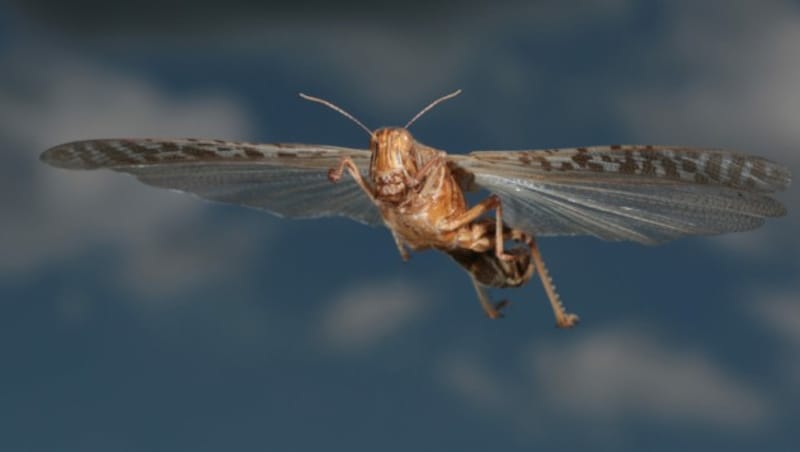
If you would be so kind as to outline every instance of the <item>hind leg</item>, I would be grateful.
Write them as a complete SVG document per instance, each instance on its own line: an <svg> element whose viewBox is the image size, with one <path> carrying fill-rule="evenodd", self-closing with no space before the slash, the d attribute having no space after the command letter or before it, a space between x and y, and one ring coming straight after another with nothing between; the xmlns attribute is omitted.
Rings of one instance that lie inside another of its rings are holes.
<svg viewBox="0 0 800 452"><path fill-rule="evenodd" d="M526 232L502 225L502 234L495 234L501 238L495 240L510 240L527 245L530 251L530 257L532 260L525 272L517 279L522 283L532 276L532 271L537 270L541 281L547 295L556 321L556 325L560 328L571 328L578 324L580 318L575 314L567 312L557 292L541 255L534 237ZM505 268L513 262L498 256L501 261L501 267ZM506 274L510 274L510 270L506 269ZM497 233L497 229L493 232Z"/></svg>
<svg viewBox="0 0 800 452"><path fill-rule="evenodd" d="M567 312L557 292L547 269L542 258L534 237L524 232L513 229L511 231L512 239L525 242L530 247L531 256L549 300L556 321L556 325L560 328L570 328L575 326L579 321L579 317L575 314Z"/></svg>

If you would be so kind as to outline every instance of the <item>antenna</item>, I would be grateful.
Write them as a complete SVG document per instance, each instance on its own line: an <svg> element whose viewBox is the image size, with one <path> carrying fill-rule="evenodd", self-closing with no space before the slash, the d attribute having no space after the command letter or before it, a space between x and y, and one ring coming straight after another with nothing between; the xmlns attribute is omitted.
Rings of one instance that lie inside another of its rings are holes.
<svg viewBox="0 0 800 452"><path fill-rule="evenodd" d="M461 93L461 89L459 89L451 93L441 97L437 99L432 102L413 117L404 127L405 128L409 127L420 117L428 111L440 103L455 97Z"/></svg>
<svg viewBox="0 0 800 452"><path fill-rule="evenodd" d="M341 108L330 102L326 100L319 98L307 95L303 93L299 93L299 96L304 99L313 102L319 103L328 107L339 113L352 121L358 125L363 129L371 136L373 136L373 132L357 119L353 116Z"/></svg>

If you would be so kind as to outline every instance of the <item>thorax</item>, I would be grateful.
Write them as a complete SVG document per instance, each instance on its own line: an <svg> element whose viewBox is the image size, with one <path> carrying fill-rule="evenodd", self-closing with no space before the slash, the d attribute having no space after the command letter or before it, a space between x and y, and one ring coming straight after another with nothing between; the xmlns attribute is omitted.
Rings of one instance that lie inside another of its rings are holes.
<svg viewBox="0 0 800 452"><path fill-rule="evenodd" d="M370 166L370 178L375 190L376 197L381 203L381 209L388 226L411 244L415 243L421 246L435 246L443 241L449 241L449 233L442 233L437 226L441 221L462 213L465 209L465 202L463 194L451 170L445 153L418 143L407 130L400 128L385 128L376 131L371 142L372 156Z"/></svg>

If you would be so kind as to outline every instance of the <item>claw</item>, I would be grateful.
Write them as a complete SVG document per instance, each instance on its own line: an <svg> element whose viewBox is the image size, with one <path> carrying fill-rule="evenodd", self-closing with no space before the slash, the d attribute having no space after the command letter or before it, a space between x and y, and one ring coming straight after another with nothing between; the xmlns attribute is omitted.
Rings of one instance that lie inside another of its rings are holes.
<svg viewBox="0 0 800 452"><path fill-rule="evenodd" d="M495 306L494 306L496 310L501 311L510 305L510 301L505 299L495 303Z"/></svg>
<svg viewBox="0 0 800 452"><path fill-rule="evenodd" d="M565 315L557 320L556 326L559 328L571 328L577 325L581 321L578 315L570 313L566 313Z"/></svg>
<svg viewBox="0 0 800 452"><path fill-rule="evenodd" d="M328 171L327 176L328 180L333 183L337 183L341 178L343 173L336 168L330 168Z"/></svg>
<svg viewBox="0 0 800 452"><path fill-rule="evenodd" d="M486 311L486 315L491 319L497 319L505 317L501 311L511 303L507 300L502 300L493 304L493 309L490 311Z"/></svg>

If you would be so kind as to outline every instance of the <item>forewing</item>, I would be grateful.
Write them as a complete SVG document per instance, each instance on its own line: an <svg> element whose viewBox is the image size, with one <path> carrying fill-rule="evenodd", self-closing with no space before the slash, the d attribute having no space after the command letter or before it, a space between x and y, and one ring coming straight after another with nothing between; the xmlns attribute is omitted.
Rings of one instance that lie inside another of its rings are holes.
<svg viewBox="0 0 800 452"><path fill-rule="evenodd" d="M764 159L726 151L657 146L626 145L526 151L477 151L465 156L452 156L456 164L474 175L475 184L499 195L503 203L504 219L511 225L538 235L592 235L607 240L627 240L651 244L689 235L704 235L747 230L760 226L765 218L785 215L785 208L768 194L785 189L789 185L791 176L787 168Z"/></svg>
<svg viewBox="0 0 800 452"><path fill-rule="evenodd" d="M349 175L345 175L338 183L331 183L327 177L327 170L338 165L342 157L350 156L364 175L368 170L370 152L365 150L328 146L296 144L256 144L215 140L178 139L174 140L149 139L73 141L44 151L41 157L42 161L57 167L72 169L88 169L107 168L117 171L132 174L146 184L193 193L209 200L238 204L268 211L278 215L293 218L311 218L329 216L345 216L370 225L383 224L376 207Z"/></svg>

